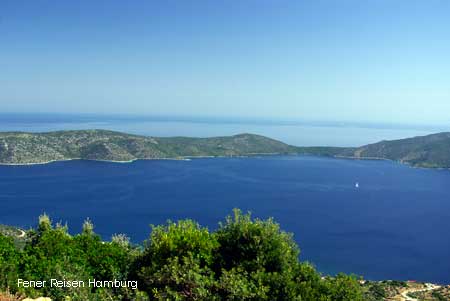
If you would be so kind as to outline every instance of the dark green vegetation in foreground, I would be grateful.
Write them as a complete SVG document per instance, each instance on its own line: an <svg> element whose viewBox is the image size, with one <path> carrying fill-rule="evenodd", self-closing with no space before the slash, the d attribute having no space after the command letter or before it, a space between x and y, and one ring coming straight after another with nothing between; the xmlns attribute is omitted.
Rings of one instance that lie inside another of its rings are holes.
<svg viewBox="0 0 450 301"><path fill-rule="evenodd" d="M182 137L164 138L148 137L103 130L82 130L78 131L62 131L46 133L22 133L16 132L0 133L0 163L18 164L37 163L74 159L104 160L113 161L127 161L141 159L174 158L201 156L242 156L260 154L281 154L296 153L296 148L275 140L261 136L249 134L243 134L226 137L204 138L188 138Z"/></svg>
<svg viewBox="0 0 450 301"><path fill-rule="evenodd" d="M129 161L139 159L183 158L201 156L248 156L262 154L302 154L363 159L385 159L397 161L419 167L442 168L450 168L450 133L442 133L419 137L389 141L382 141L377 143L355 148L325 147L296 147L262 136L250 134L242 134L233 136L206 138L193 138L181 137L163 138L140 136L102 130L82 130L78 131L62 131L46 133L22 133L16 132L0 133L0 163L11 164L43 163L51 161L78 159L118 161Z"/></svg>
<svg viewBox="0 0 450 301"><path fill-rule="evenodd" d="M117 235L109 242L104 242L94 233L92 222L86 221L80 235L69 235L66 226L58 225L54 227L47 216L41 216L37 229L28 231L25 246L17 247L11 237L0 234L0 291L7 291L32 297L47 296L57 300L307 300L352 301L363 300L363 291L356 278L342 274L335 277L323 277L308 263L299 261L299 250L291 235L281 230L275 221L254 219L236 210L233 215L226 218L217 231L211 232L191 220L186 220L153 227L150 237L143 247L130 245L125 236ZM50 288L34 289L17 287L17 277L29 280L48 280L52 278L71 280L133 280L138 280L138 291L127 288Z"/></svg>

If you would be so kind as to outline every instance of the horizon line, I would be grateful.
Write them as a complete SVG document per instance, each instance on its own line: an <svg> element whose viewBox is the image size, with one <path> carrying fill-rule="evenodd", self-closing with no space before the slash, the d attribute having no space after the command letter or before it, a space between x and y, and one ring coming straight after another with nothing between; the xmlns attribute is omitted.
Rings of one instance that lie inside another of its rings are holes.
<svg viewBox="0 0 450 301"><path fill-rule="evenodd" d="M450 131L450 124L401 123L380 121L359 121L337 120L304 119L298 118L269 117L243 116L189 115L153 114L121 113L111 113L61 112L0 112L0 116L5 117L15 117L12 119L2 118L2 121L18 123L23 122L26 117L35 117L35 120L27 120L27 123L57 123L64 122L68 123L85 122L94 122L117 121L128 122L132 121L149 122L175 122L215 124L245 124L275 126L292 126L325 127L357 128L376 129L397 129L426 130L444 130ZM96 119L101 117L101 121Z"/></svg>

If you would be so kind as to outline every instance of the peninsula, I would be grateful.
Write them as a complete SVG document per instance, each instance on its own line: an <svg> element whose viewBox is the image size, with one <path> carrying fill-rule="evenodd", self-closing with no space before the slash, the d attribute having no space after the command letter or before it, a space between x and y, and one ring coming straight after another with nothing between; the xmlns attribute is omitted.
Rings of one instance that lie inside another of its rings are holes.
<svg viewBox="0 0 450 301"><path fill-rule="evenodd" d="M82 130L78 131L60 131L44 133L5 132L0 134L0 164L34 164L75 159L98 160L126 162L141 159L160 159L215 156L246 156L260 154L282 154L297 153L297 148L266 137L250 134L241 134L233 136L208 138L194 138L180 137L162 138L141 136L103 130Z"/></svg>
<svg viewBox="0 0 450 301"><path fill-rule="evenodd" d="M382 159L395 161L416 167L433 168L450 168L450 132L444 132L430 135L397 140L384 141L359 147L349 148L323 147L304 147L298 148L298 153L305 154L339 157L344 157L358 159Z"/></svg>
<svg viewBox="0 0 450 301"><path fill-rule="evenodd" d="M396 161L417 167L436 168L450 168L450 132L441 133L398 140L384 141L359 147L301 147L289 145L273 139L253 134L240 134L232 136L205 138L173 137L152 137L136 135L104 130L79 130L77 131L59 131L44 133L6 132L0 133L0 164L35 164L75 159L96 160L127 162L139 159L176 159L194 157L247 156L269 154L294 154L323 156L360 159L383 159Z"/></svg>

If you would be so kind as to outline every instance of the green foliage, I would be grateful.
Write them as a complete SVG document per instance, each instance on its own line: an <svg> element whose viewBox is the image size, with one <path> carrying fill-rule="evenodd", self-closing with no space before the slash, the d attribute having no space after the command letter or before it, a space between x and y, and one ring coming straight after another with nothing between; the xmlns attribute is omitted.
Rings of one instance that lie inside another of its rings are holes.
<svg viewBox="0 0 450 301"><path fill-rule="evenodd" d="M280 272L288 270L298 261L299 251L291 235L285 232L281 231L279 225L274 223L272 219L265 221L257 219L253 221L250 214L243 215L239 210L234 210L234 217L228 216L225 223L221 225L215 236L221 247L218 252L218 268L224 268L228 270L234 267L243 267L245 271L252 272L262 270L266 272Z"/></svg>
<svg viewBox="0 0 450 301"><path fill-rule="evenodd" d="M251 275L247 272L239 268L233 268L230 270L223 270L217 282L217 291L219 296L224 300L266 300L269 287L263 285L261 282L255 281L257 279L252 279Z"/></svg>
<svg viewBox="0 0 450 301"><path fill-rule="evenodd" d="M357 148L347 147L299 147L296 149L298 149L297 153L300 154L306 155L323 156L329 157L340 156L345 156L350 157L354 156L354 152L358 149Z"/></svg>
<svg viewBox="0 0 450 301"><path fill-rule="evenodd" d="M438 301L446 301L446 300L448 301L448 298L443 295L438 291L433 291L430 295Z"/></svg>
<svg viewBox="0 0 450 301"><path fill-rule="evenodd" d="M385 285L381 283L375 283L370 286L368 291L369 293L368 295L374 299L377 300L383 300L387 297L387 293L385 287Z"/></svg>
<svg viewBox="0 0 450 301"><path fill-rule="evenodd" d="M297 148L263 136L248 134L243 134L226 137L204 138L189 138L185 137L165 138L148 137L103 130L81 130L79 131L62 131L46 133L18 133L12 132L0 133L0 162L17 164L36 163L72 159L104 160L117 161L129 161L137 159L166 158L178 158L190 156L230 156L241 155L297 153Z"/></svg>
<svg viewBox="0 0 450 301"><path fill-rule="evenodd" d="M92 289L87 286L79 288L61 288L48 285L41 289L17 287L16 283L19 277L28 280L45 281L49 284L51 279L84 281L88 283L89 279L104 280L125 280L128 274L128 270L133 258L133 252L129 246L125 247L115 242L103 242L93 231L93 225L85 223L82 234L74 236L69 235L66 226L59 225L53 226L51 221L47 215L42 215L39 219L37 230L31 233L31 240L22 251L16 250L10 238L0 237L0 249L2 262L0 272L0 289L9 288L12 292L20 291L28 296L35 297L42 295L51 297L56 300L63 300L68 296L73 300L106 300L106 296L111 296L110 300L114 300L118 296L127 296L133 293L125 289L121 290L107 289ZM9 273L4 272L4 268L8 268Z"/></svg>
<svg viewBox="0 0 450 301"><path fill-rule="evenodd" d="M360 287L355 278L340 275L335 278L322 279L312 266L306 263L300 263L298 258L300 252L291 235L283 231L272 219L266 220L252 219L250 214L243 214L236 209L233 216L229 216L216 232L212 233L190 220L154 227L152 233L142 256L135 262L133 276L139 280L140 288L148 293L153 298L160 300L317 300L362 300Z"/></svg>
<svg viewBox="0 0 450 301"><path fill-rule="evenodd" d="M124 235L115 235L111 242L105 242L95 233L93 223L87 219L80 234L73 236L68 233L67 226L58 225L54 227L49 217L45 215L41 216L36 231L29 231L30 238L22 250L15 247L13 239L0 235L0 290L24 294L30 297L47 296L55 300L156 300L260 300L355 301L362 300L361 288L355 277L341 274L335 277L322 278L311 264L299 262L299 250L291 235L281 230L278 224L271 220L252 219L250 214L243 214L235 209L234 215L226 218L217 231L212 233L192 220L184 220L154 227L144 249L133 248ZM113 280L138 280L139 291L128 288L55 287L47 286L43 288L16 288L17 277L28 280L44 280L49 282L52 278L66 281Z"/></svg>
<svg viewBox="0 0 450 301"><path fill-rule="evenodd" d="M176 300L181 299L188 298L192 300L198 300L206 297L212 282L212 272L209 267L213 260L214 251L218 246L217 242L213 239L206 228L202 228L196 223L190 220L185 220L177 223L168 222L167 225L153 227L150 239L144 252L135 265L135 274L139 280L140 287L154 297L159 299L172 298Z"/></svg>
<svg viewBox="0 0 450 301"><path fill-rule="evenodd" d="M25 231L16 227L4 225L0 225L0 235L8 236L9 237L13 238L14 242L14 244L17 248L22 249L26 243L29 238L27 234L27 231Z"/></svg>
<svg viewBox="0 0 450 301"><path fill-rule="evenodd" d="M363 295L356 277L343 274L339 274L335 277L327 279L327 286L330 297L331 295L331 300L340 301L346 301L363 300Z"/></svg>
<svg viewBox="0 0 450 301"><path fill-rule="evenodd" d="M47 214L43 213L45 214L40 215L38 221L38 231L41 233L45 232L51 229L52 227L52 222Z"/></svg>
<svg viewBox="0 0 450 301"><path fill-rule="evenodd" d="M293 292L290 285L295 276L294 269L298 264L298 257L300 252L291 235L285 232L281 231L279 226L271 219L264 221L258 219L252 220L250 214L243 215L239 210L234 210L234 217L228 216L224 224L221 224L219 229L214 235L221 246L217 251L214 269L219 275L224 270L226 271L234 269L240 270L247 273L255 286L268 291L267 296L270 299L287 300L293 297Z"/></svg>
<svg viewBox="0 0 450 301"><path fill-rule="evenodd" d="M177 257L181 259L184 257L189 257L191 256L202 265L209 264L213 261L213 250L218 246L217 242L211 237L207 228L201 228L198 224L191 220L183 220L176 223L170 222L166 225L162 226L153 226L150 239L145 254L151 261L159 264L163 263L166 259Z"/></svg>
<svg viewBox="0 0 450 301"><path fill-rule="evenodd" d="M117 244L124 248L126 248L130 247L130 241L129 237L128 237L124 234L116 234L112 236L111 240L112 242Z"/></svg>
<svg viewBox="0 0 450 301"><path fill-rule="evenodd" d="M87 235L89 236L94 234L94 226L90 219L89 218L85 220L82 226L82 234Z"/></svg>
<svg viewBox="0 0 450 301"><path fill-rule="evenodd" d="M211 292L214 282L213 275L208 267L201 267L197 259L191 255L187 255L181 259L177 257L167 259L167 262L160 267L153 266L141 270L141 280L144 285L144 290L157 299L164 300L206 300L209 298L214 299Z"/></svg>
<svg viewBox="0 0 450 301"><path fill-rule="evenodd" d="M4 288L12 286L17 280L19 260L20 256L20 252L15 247L13 238L4 236L5 235L0 234L0 288Z"/></svg>

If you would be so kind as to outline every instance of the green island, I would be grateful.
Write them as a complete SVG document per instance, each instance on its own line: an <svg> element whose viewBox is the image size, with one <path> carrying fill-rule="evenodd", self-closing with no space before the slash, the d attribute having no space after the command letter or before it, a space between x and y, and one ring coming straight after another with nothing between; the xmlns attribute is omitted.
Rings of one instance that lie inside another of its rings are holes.
<svg viewBox="0 0 450 301"><path fill-rule="evenodd" d="M381 159L397 161L416 167L437 168L450 168L450 133L441 133L404 139L380 142L359 147L301 147L289 145L282 142L259 135L249 134L242 134L231 136L204 138L174 137L161 138L136 135L104 130L79 130L75 131L59 131L46 133L0 132L0 164L36 164L75 159L128 162L140 159L179 159L197 157L241 156L284 154L294 154L324 156L359 159Z"/></svg>
<svg viewBox="0 0 450 301"><path fill-rule="evenodd" d="M36 227L26 231L9 226L0 226L0 301L12 301L43 297L55 300L254 300L362 301L393 300L449 300L450 288L424 283L397 281L366 281L354 275L341 274L330 276L320 274L311 263L299 260L300 250L294 241L292 234L283 231L273 219L264 220L255 219L237 209L225 219L213 233L192 220L182 220L152 227L149 237L142 245L133 245L124 234L114 235L110 240L104 241L94 231L94 224L89 220L85 221L79 234L73 235L69 234L67 225L53 224L47 215L40 216Z"/></svg>
<svg viewBox="0 0 450 301"><path fill-rule="evenodd" d="M82 130L78 131L61 131L46 133L20 133L16 132L0 133L0 163L7 164L32 164L75 159L98 160L125 162L141 159L175 159L193 157L241 156L261 154L281 154L296 153L296 148L272 139L257 135L243 134L226 137L204 138L192 138L182 137L162 138L141 136L103 130Z"/></svg>

